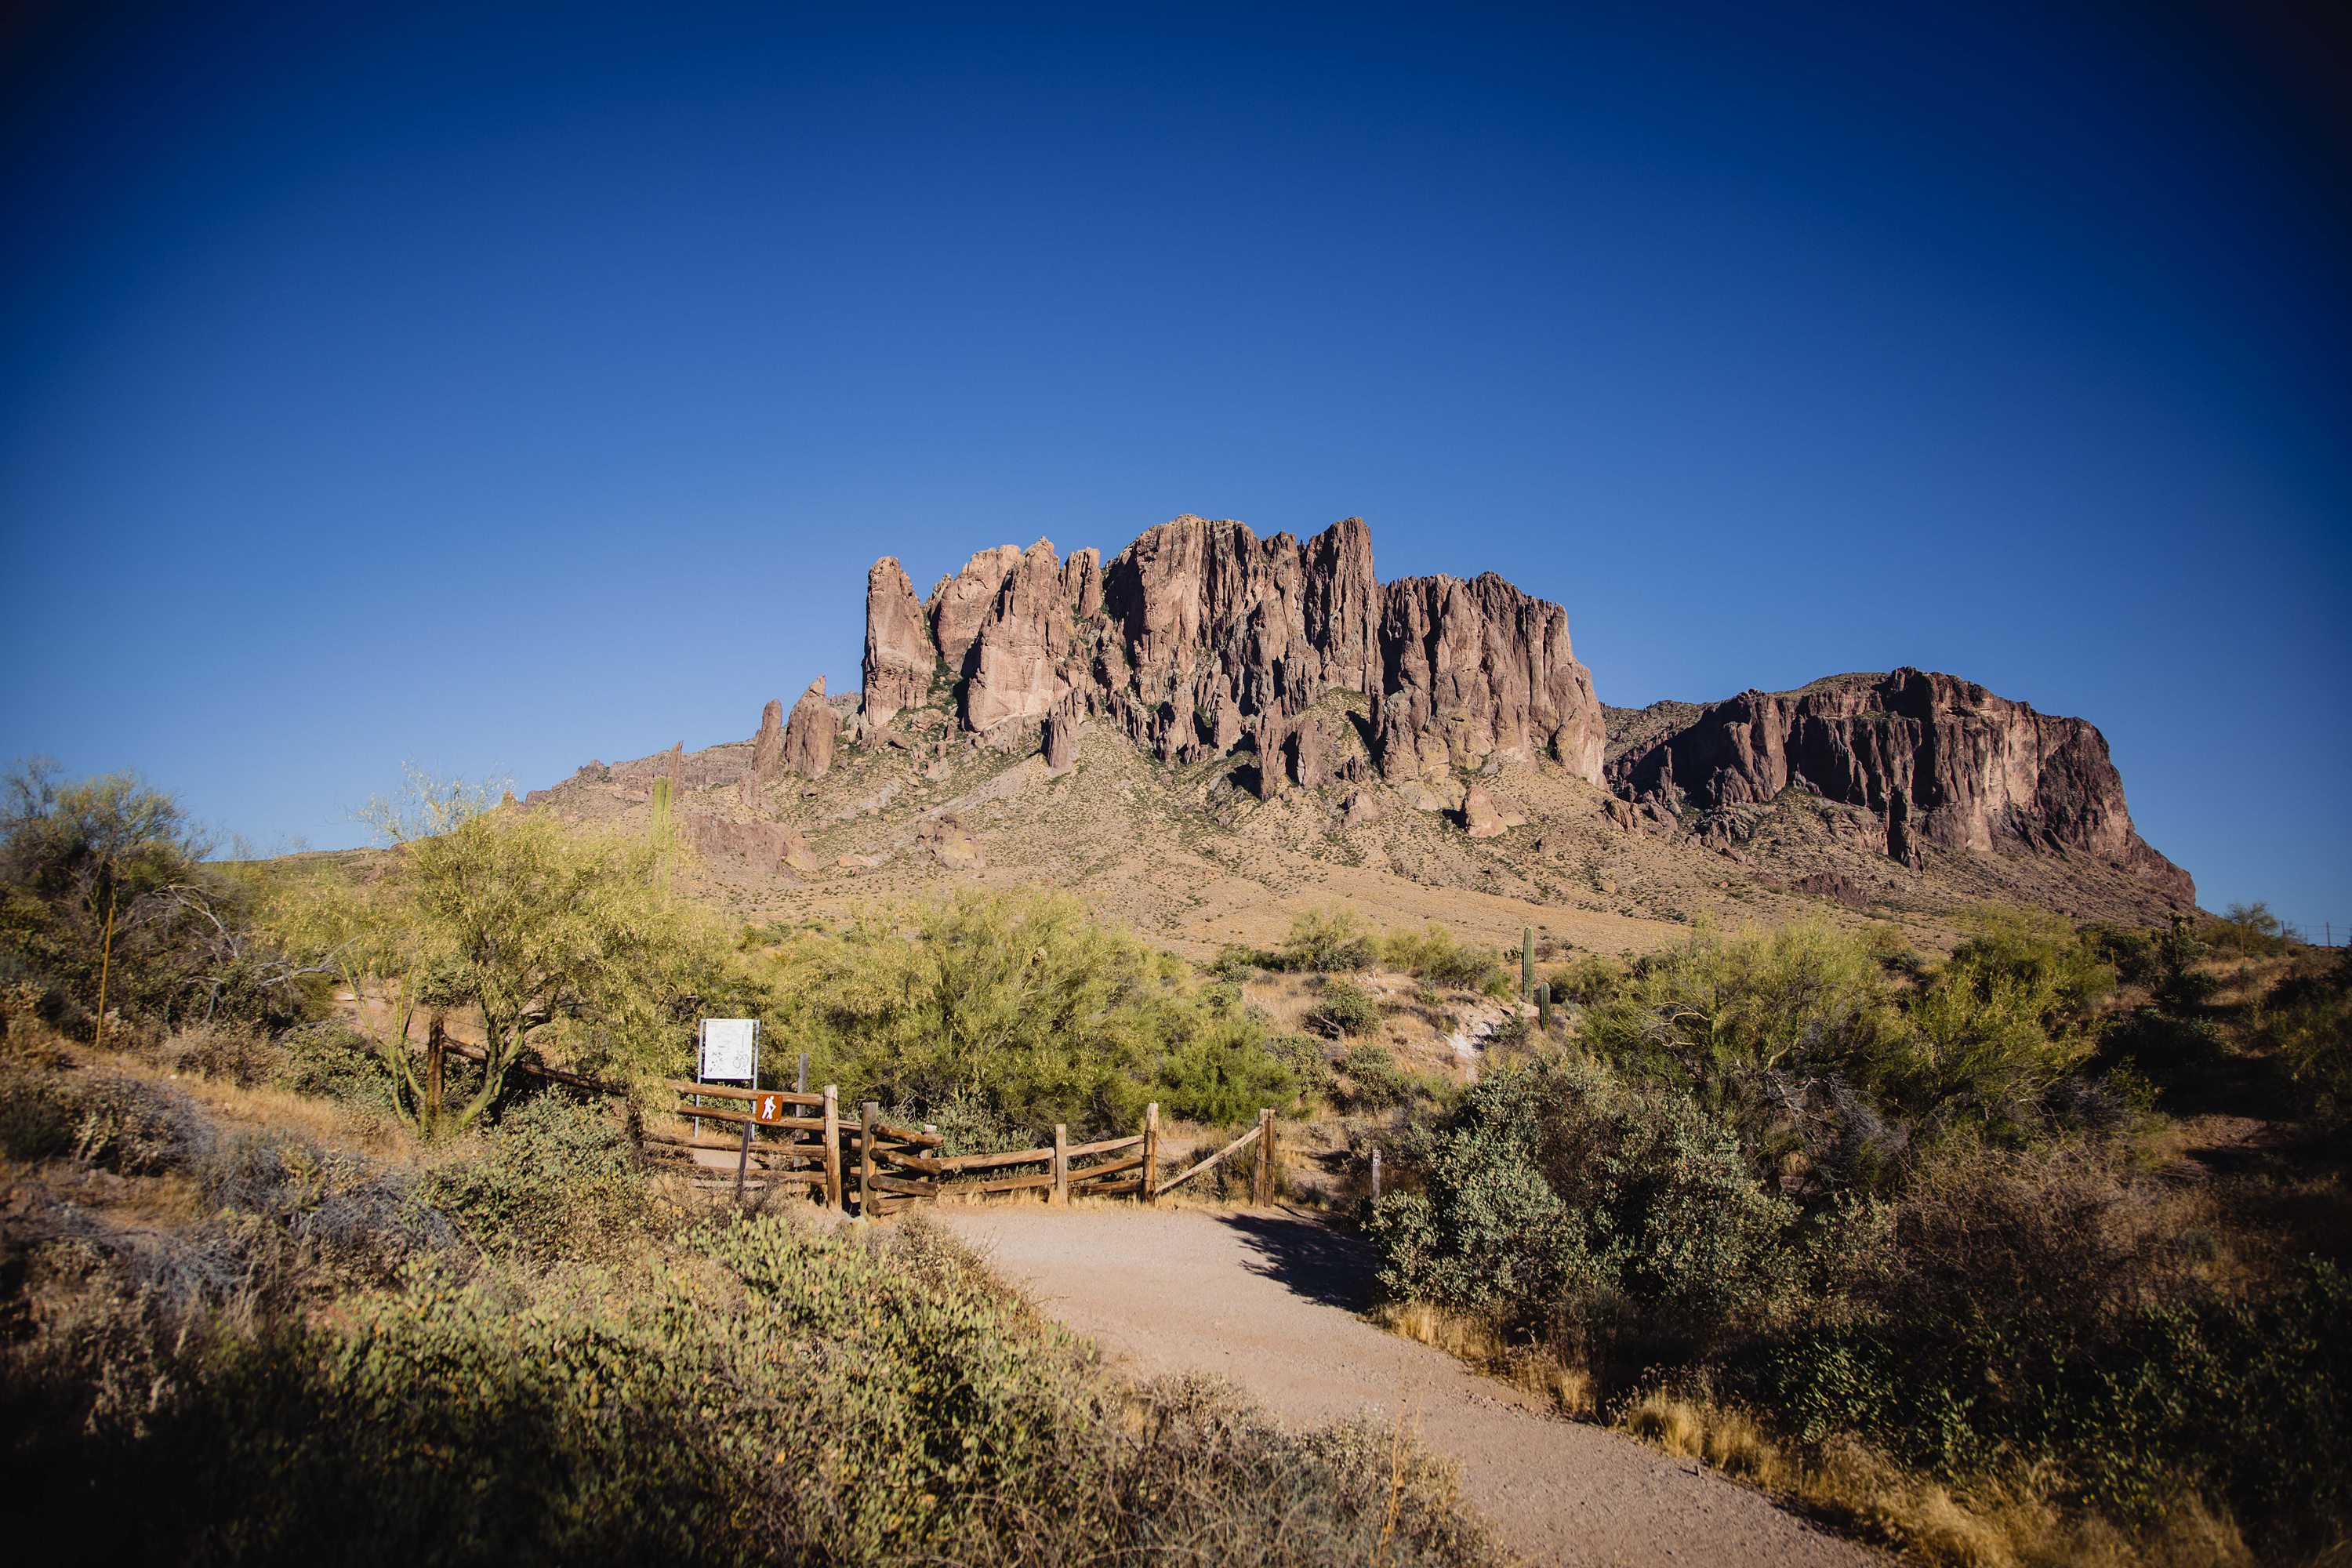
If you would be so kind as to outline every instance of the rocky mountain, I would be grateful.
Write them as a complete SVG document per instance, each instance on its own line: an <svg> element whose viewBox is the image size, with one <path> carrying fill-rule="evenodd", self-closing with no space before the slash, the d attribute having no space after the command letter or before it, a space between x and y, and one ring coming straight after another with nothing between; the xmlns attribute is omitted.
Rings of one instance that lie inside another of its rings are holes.
<svg viewBox="0 0 2352 1568"><path fill-rule="evenodd" d="M981 551L918 604L903 568L887 557L868 574L865 722L880 727L937 687L951 690L961 729L996 741L1048 718L1108 721L1164 762L1181 763L1249 744L1265 775L1317 772L1320 740L1294 741L1298 719L1328 691L1360 691L1373 700L1367 753L1383 780L1439 780L1498 757L1552 760L1597 783L1606 730L1588 670L1573 656L1564 611L1487 574L1469 583L1444 576L1376 582L1370 531L1360 519L1346 519L1304 542L1286 532L1261 541L1243 523L1184 516L1149 531L1105 565L1092 550L1059 563L1049 542Z"/></svg>
<svg viewBox="0 0 2352 1568"><path fill-rule="evenodd" d="M577 819L622 826L647 814L656 778L670 778L681 831L714 898L781 916L817 912L957 878L1066 886L1181 947L1274 936L1297 907L1340 899L1396 922L1433 918L1514 938L1521 924L1604 950L1652 945L1702 913L1736 921L1826 908L1902 921L1929 937L1982 901L2037 904L2078 916L2147 921L2194 900L2190 879L2137 837L2103 736L2084 721L2047 716L1955 677L1915 671L1832 678L1791 693L1746 692L1722 702L1604 710L1571 647L1565 611L1493 575L1377 580L1369 528L1349 518L1307 540L1187 515L1149 531L1107 562L1090 549L1060 559L1049 542L982 550L920 599L898 561L885 557L868 574L862 692L831 697L817 680L790 708L769 702L756 740L589 768L531 801Z"/></svg>
<svg viewBox="0 0 2352 1568"><path fill-rule="evenodd" d="M1793 788L1868 812L1884 824L1885 854L1914 868L1923 865L1928 847L1985 854L2006 850L2077 852L2141 877L2160 895L2193 905L2195 889L2188 874L2149 847L2134 829L2104 735L2083 720L2048 716L1953 676L1904 668L1889 674L1836 676L1789 693L1742 692L1619 754L1607 768L1610 787L1629 802L1659 804L1678 818L1694 812L1694 831L1743 838L1741 808L1762 807Z"/></svg>

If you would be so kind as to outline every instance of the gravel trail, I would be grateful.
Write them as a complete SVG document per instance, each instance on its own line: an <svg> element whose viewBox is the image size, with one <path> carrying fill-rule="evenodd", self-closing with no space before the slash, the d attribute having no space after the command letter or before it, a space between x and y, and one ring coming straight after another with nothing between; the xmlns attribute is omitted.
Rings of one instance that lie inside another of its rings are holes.
<svg viewBox="0 0 2352 1568"><path fill-rule="evenodd" d="M1053 1317L1100 1343L1108 1358L1145 1373L1189 1371L1223 1374L1286 1421L1319 1421L1363 1414L1391 1422L1401 1400L1425 1446L1459 1460L1466 1495L1508 1549L1531 1564L1617 1565L1717 1564L1780 1568L1885 1568L1887 1558L1830 1535L1702 1467L1660 1454L1611 1430L1553 1416L1532 1396L1468 1372L1449 1355L1378 1330L1357 1317L1369 1299L1370 1267L1360 1247L1310 1218L1281 1210L1226 1211L944 1205L932 1211Z"/></svg>

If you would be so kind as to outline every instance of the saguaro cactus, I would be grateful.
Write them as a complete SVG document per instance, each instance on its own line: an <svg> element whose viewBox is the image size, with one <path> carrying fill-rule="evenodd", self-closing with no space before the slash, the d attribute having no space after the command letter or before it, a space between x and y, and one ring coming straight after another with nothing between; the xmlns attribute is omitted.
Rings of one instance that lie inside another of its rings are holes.
<svg viewBox="0 0 2352 1568"><path fill-rule="evenodd" d="M652 821L652 841L655 853L657 883L665 889L668 888L671 844L673 834L671 788L671 779L666 775L655 778L653 789Z"/></svg>
<svg viewBox="0 0 2352 1568"><path fill-rule="evenodd" d="M1539 1029L1547 1034L1552 1026L1552 993L1549 984L1538 984L1535 992L1535 998L1538 1012Z"/></svg>
<svg viewBox="0 0 2352 1568"><path fill-rule="evenodd" d="M1521 955L1521 980L1519 996L1523 1004L1531 1001L1535 986L1534 974L1535 961L1532 928L1523 927L1523 937Z"/></svg>

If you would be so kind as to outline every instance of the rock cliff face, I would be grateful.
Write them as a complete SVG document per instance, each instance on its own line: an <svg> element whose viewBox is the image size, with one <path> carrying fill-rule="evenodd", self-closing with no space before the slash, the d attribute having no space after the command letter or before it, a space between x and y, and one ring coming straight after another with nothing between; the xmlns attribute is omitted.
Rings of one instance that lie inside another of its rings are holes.
<svg viewBox="0 0 2352 1568"><path fill-rule="evenodd" d="M811 685L794 705L784 731L782 756L782 765L812 781L823 778L831 767L841 719L826 700L824 679L821 677Z"/></svg>
<svg viewBox="0 0 2352 1568"><path fill-rule="evenodd" d="M1482 764L1496 755L1549 756L1591 782L1601 779L1602 718L1587 670L1572 658L1564 612L1488 574L1466 584L1444 576L1379 584L1367 526L1349 518L1303 542L1286 532L1261 540L1242 523L1186 515L1149 531L1106 564L1089 549L1058 563L1049 542L982 551L916 607L897 562L885 558L868 576L866 721L878 728L926 692L937 663L963 683L958 718L964 730L984 735L1054 715L1104 717L1166 762L1187 762L1232 751L1250 738L1264 748L1265 784L1321 772L1312 739L1303 758L1292 722L1328 690L1359 690L1374 700L1374 744L1383 771L1395 779Z"/></svg>
<svg viewBox="0 0 2352 1568"><path fill-rule="evenodd" d="M867 585L866 645L862 667L864 713L869 722L885 725L900 710L921 702L931 687L939 657L929 619L898 561L886 556L870 568Z"/></svg>
<svg viewBox="0 0 2352 1568"><path fill-rule="evenodd" d="M1628 801L1709 812L1767 804L1793 785L1873 813L1885 822L1888 855L1916 867L1928 847L1989 852L2003 847L2084 853L2123 868L2185 904L2194 903L2189 875L2153 849L2135 832L2104 736L2083 720L2048 716L1955 677L1905 668L1885 676L1838 676L1789 694L1749 691L1702 710L1696 718L1621 754L1609 767L1609 784Z"/></svg>
<svg viewBox="0 0 2352 1568"><path fill-rule="evenodd" d="M776 777L782 767L784 740L784 722L781 700L771 700L763 709L761 727L754 739L752 753L739 786L741 798L747 806L756 802L759 790Z"/></svg>
<svg viewBox="0 0 2352 1568"><path fill-rule="evenodd" d="M1587 780L1600 780L1605 739L1602 714L1587 669L1572 657L1565 614L1559 605L1533 598L1490 572L1466 583L1444 576L1404 580L1389 585L1379 637L1383 681L1376 710L1377 747L1383 776L1393 781L1477 768L1494 754L1549 755Z"/></svg>

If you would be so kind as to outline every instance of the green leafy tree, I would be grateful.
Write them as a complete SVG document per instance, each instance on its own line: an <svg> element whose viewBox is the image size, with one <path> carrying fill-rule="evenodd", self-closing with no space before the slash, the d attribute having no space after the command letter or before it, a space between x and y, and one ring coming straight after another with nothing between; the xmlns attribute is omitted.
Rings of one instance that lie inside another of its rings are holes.
<svg viewBox="0 0 2352 1568"><path fill-rule="evenodd" d="M1158 953L1066 896L966 890L950 899L871 908L841 932L802 931L770 950L772 1027L807 1045L814 1067L852 1094L925 1114L947 1108L1034 1133L1057 1121L1096 1131L1132 1126L1164 1058L1182 1058L1181 1081L1243 1086L1233 1093L1270 1093L1294 1081L1277 1062L1255 1050L1263 1030L1245 1017L1231 987L1195 988L1183 964ZM1225 1098L1205 1090L1204 1106Z"/></svg>
<svg viewBox="0 0 2352 1568"><path fill-rule="evenodd" d="M65 782L53 764L37 760L13 768L0 787L0 950L16 979L47 992L72 1010L104 1011L150 1018L163 1026L228 1015L278 1022L299 1015L308 1000L304 986L316 972L269 944L252 924L256 882L240 869L207 861L210 846L194 831L173 797L123 773Z"/></svg>
<svg viewBox="0 0 2352 1568"><path fill-rule="evenodd" d="M428 1108L410 1041L419 1010L434 1005L471 1007L479 1016L487 1056L478 1087L444 1117L451 1129L474 1123L501 1097L514 1066L529 1052L555 1053L591 1067L654 1068L673 1049L692 1001L718 973L723 949L707 918L660 888L653 848L638 841L569 828L550 815L491 803L491 791L415 780L406 801L370 810L392 846L387 862L357 885L322 878L285 908L289 937L335 965L362 1004L404 1112L422 1120Z"/></svg>

